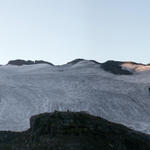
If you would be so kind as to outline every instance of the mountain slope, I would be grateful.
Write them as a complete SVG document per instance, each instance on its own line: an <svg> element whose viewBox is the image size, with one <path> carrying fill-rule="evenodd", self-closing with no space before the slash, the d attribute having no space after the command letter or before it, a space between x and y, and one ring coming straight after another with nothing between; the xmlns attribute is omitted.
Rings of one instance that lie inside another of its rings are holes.
<svg viewBox="0 0 150 150"><path fill-rule="evenodd" d="M56 110L63 111L69 110L72 111L86 111L94 115L99 116L114 122L122 123L129 127L146 133L150 133L150 94L149 90L150 84L150 72L148 69L140 71L141 72L132 69L132 75L117 75L106 71L100 66L103 65L94 61L83 60L75 61L74 62L59 66L54 66L47 64L38 64L17 66L15 65L6 65L0 67L0 130L7 130L20 131L29 128L29 119L32 115L47 112L51 112ZM125 69L129 69L127 65Z"/></svg>

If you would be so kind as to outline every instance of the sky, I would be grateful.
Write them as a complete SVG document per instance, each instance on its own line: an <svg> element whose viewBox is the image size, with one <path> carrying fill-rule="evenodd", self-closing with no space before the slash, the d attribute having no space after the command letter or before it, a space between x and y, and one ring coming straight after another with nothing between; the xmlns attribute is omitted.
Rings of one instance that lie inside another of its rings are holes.
<svg viewBox="0 0 150 150"><path fill-rule="evenodd" d="M63 64L74 59L78 58L91 59L96 60L99 62L110 60L133 61L143 63L150 63L150 0L0 0L0 64L5 64L10 60L14 59L37 60L45 60L57 64Z"/></svg>

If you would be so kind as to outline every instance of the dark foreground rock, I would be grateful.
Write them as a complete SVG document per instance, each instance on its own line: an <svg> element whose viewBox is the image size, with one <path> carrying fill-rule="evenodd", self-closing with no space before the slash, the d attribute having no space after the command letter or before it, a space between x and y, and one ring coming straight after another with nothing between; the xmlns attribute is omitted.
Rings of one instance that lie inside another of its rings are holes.
<svg viewBox="0 0 150 150"><path fill-rule="evenodd" d="M31 117L30 123L31 127L27 131L21 132L0 132L0 150L150 150L150 136L145 134L140 133L130 129L122 125L112 123L99 117L95 117L84 112L56 112L52 113L46 113Z"/></svg>

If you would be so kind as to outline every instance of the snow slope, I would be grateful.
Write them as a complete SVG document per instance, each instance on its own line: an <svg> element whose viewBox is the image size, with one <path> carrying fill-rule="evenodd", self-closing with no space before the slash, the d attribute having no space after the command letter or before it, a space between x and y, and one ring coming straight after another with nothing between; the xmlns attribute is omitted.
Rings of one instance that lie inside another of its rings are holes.
<svg viewBox="0 0 150 150"><path fill-rule="evenodd" d="M22 65L24 66L6 65L0 67L0 130L11 130L20 131L29 128L29 118L33 115L45 112L49 112L57 110L83 111L87 111L92 114L102 117L115 122L122 123L129 127L146 133L150 133L150 95L149 91L150 83L150 70L148 69L136 72L132 75L115 75L105 71L99 66L101 65L93 61L83 60L74 64L71 63L59 66L53 66L46 64ZM128 66L123 66L127 69Z"/></svg>

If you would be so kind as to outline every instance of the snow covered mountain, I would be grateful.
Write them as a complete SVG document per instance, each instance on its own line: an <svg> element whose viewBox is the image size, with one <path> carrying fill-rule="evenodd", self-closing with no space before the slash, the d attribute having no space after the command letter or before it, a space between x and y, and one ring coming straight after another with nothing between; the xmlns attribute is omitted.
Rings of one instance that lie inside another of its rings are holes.
<svg viewBox="0 0 150 150"><path fill-rule="evenodd" d="M7 65L0 66L0 130L7 130L20 131L29 128L29 118L33 115L45 112L51 112L56 110L63 111L67 110L76 111L87 111L94 115L100 116L114 122L121 123L129 127L146 133L150 133L150 65L146 65L129 62L120 62L110 61L101 64L95 61L81 59L77 59L69 63L58 66L46 62L38 62L26 63L26 61L18 64L12 61Z"/></svg>

